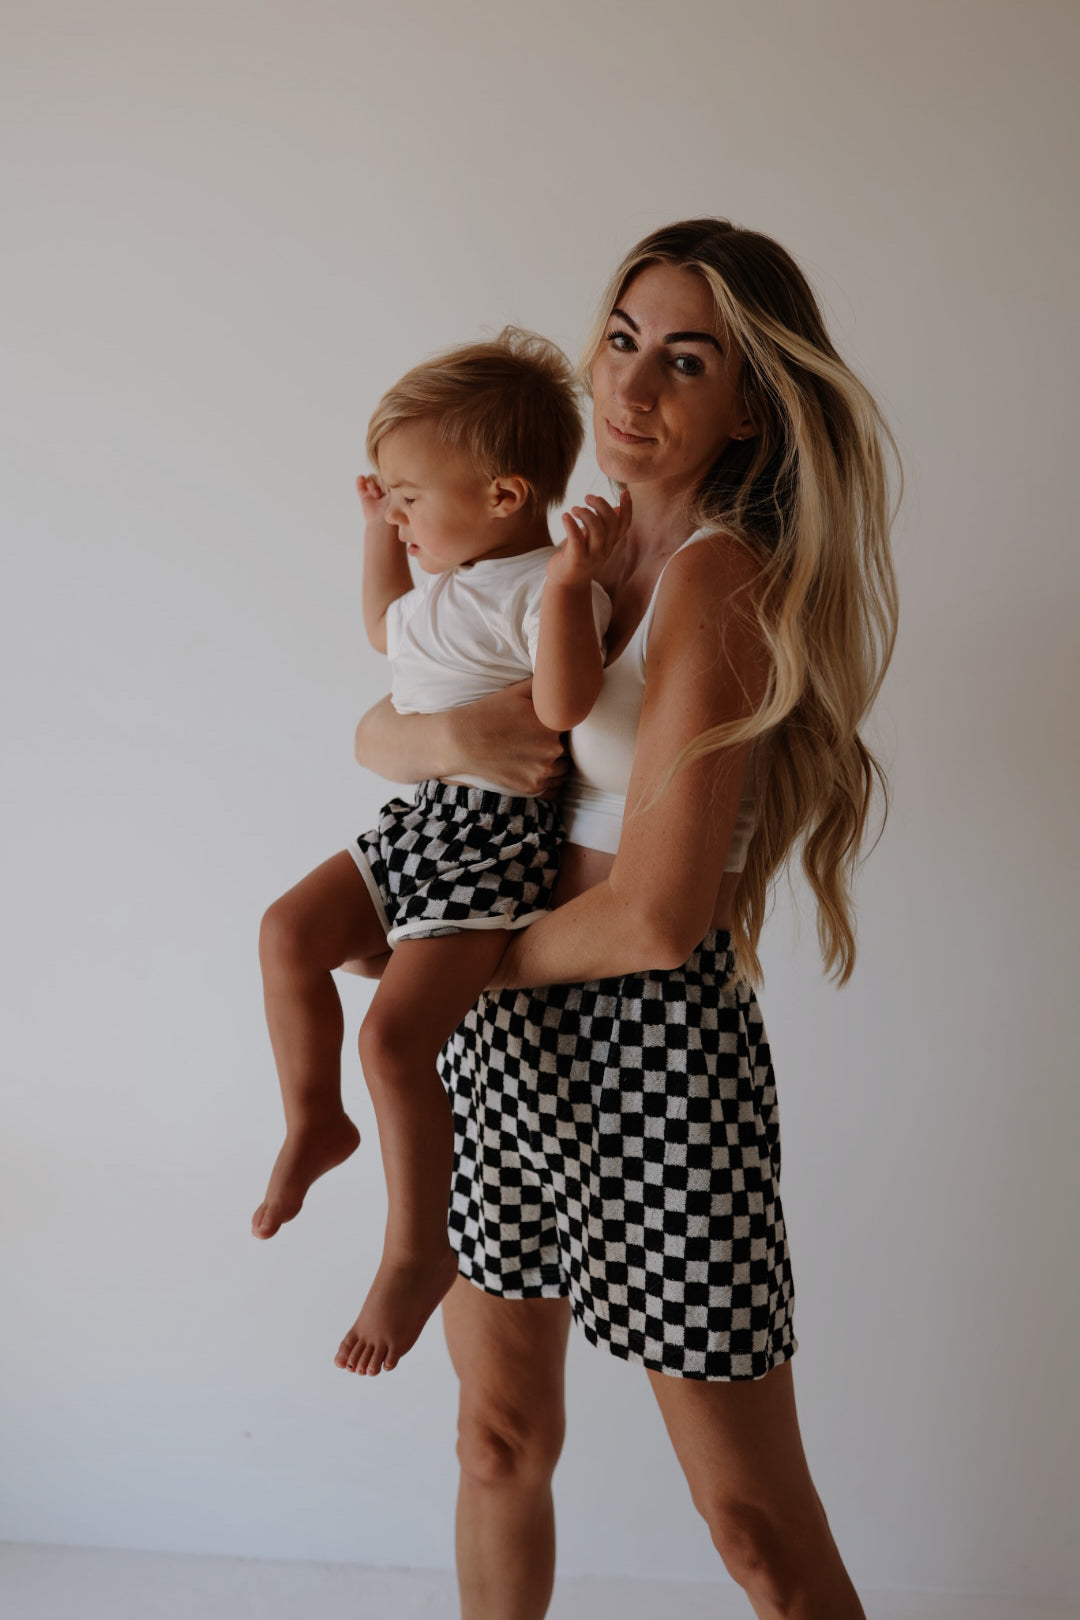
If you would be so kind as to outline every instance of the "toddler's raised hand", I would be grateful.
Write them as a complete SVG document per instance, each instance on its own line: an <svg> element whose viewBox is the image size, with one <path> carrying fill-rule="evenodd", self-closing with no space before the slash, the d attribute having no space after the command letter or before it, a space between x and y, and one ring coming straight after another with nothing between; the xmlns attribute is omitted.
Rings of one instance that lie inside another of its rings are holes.
<svg viewBox="0 0 1080 1620"><path fill-rule="evenodd" d="M597 578L609 556L626 537L632 513L630 493L624 490L614 507L599 495L591 494L586 497L586 506L572 508L562 519L566 537L547 564L546 575L548 581L566 586L580 585Z"/></svg>
<svg viewBox="0 0 1080 1620"><path fill-rule="evenodd" d="M389 496L376 475L361 475L357 477L356 484L366 524L386 523L385 515L389 502Z"/></svg>

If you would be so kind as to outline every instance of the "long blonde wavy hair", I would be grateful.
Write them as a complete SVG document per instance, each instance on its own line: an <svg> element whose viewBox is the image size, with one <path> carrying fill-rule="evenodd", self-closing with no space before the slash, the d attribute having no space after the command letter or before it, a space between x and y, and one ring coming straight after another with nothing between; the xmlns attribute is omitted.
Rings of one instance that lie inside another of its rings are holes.
<svg viewBox="0 0 1080 1620"><path fill-rule="evenodd" d="M887 807L886 774L857 731L879 690L896 638L897 590L888 537L903 481L896 444L872 396L835 352L807 279L788 253L770 238L713 217L677 223L654 232L631 250L609 283L582 365L586 385L613 311L634 275L650 264L671 264L700 273L713 293L718 317L742 355L742 392L757 435L728 445L690 499L687 516L694 525L731 535L750 548L761 567L758 588L742 597L739 610L752 614L771 658L765 695L751 716L701 733L674 761L665 781L694 760L738 743L755 742L759 815L734 903L732 937L740 973L755 981L761 974L757 948L773 885L797 851L816 902L818 935L826 969L841 985L851 976L856 950L852 889L877 784Z"/></svg>

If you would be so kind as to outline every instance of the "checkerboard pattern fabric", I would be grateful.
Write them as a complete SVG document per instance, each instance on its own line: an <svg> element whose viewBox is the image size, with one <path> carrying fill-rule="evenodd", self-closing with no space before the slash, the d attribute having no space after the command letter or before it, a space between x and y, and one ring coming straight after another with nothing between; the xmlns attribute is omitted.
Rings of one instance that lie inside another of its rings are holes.
<svg viewBox="0 0 1080 1620"><path fill-rule="evenodd" d="M348 848L363 876L391 947L403 938L434 937L472 928L519 928L548 908L557 875L561 830L556 806L549 801L432 780L418 784L413 805L396 799L383 806L377 827L356 837Z"/></svg>
<svg viewBox="0 0 1080 1620"><path fill-rule="evenodd" d="M443 1052L442 1067L455 1115L455 1165L449 1228L462 1273L486 1291L512 1298L568 1296L588 1339L619 1356L675 1376L717 1380L755 1379L794 1354L792 1273L779 1193L780 1149L776 1094L769 1048L754 992L734 979L730 935L713 932L681 969L481 998Z"/></svg>

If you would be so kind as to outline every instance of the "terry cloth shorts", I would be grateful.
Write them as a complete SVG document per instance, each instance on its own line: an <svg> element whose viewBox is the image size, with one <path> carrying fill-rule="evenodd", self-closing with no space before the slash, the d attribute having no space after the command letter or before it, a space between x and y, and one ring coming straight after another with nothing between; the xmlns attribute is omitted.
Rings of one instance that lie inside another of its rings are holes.
<svg viewBox="0 0 1080 1620"><path fill-rule="evenodd" d="M794 1354L793 1283L779 1190L780 1148L774 1075L762 1020L752 988L731 978L734 963L729 934L713 932L680 969L480 998L443 1052L442 1067L455 1115L455 1161L449 1223L461 1273L488 1292L515 1299L567 1296L587 1338L621 1357L674 1376L715 1380L757 1379Z"/></svg>
<svg viewBox="0 0 1080 1620"><path fill-rule="evenodd" d="M360 835L348 846L366 884L391 947L404 938L434 937L477 928L519 928L549 907L555 881L561 832L557 807L554 802L430 780L418 784L413 805L396 799L383 807L377 827Z"/></svg>

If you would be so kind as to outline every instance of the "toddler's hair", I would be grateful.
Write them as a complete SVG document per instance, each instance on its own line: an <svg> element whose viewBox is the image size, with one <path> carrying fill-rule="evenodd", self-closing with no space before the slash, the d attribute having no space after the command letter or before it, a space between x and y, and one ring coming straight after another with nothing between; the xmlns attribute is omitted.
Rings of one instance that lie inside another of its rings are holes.
<svg viewBox="0 0 1080 1620"><path fill-rule="evenodd" d="M584 439L574 371L560 348L533 333L508 325L494 341L453 348L413 368L383 395L369 423L366 442L367 454L377 469L379 444L390 431L407 422L430 419L436 426L441 444L467 453L485 477L516 476L526 480L541 512L562 501Z"/></svg>

